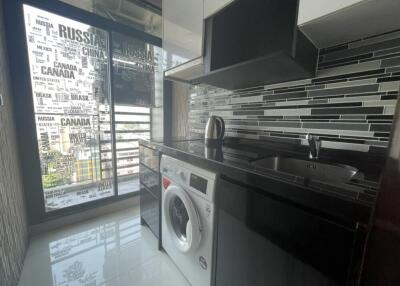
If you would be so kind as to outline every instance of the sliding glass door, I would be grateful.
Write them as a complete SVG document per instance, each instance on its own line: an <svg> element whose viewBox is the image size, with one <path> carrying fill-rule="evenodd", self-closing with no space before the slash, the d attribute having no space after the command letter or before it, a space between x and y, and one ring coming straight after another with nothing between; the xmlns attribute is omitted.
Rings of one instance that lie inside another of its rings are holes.
<svg viewBox="0 0 400 286"><path fill-rule="evenodd" d="M139 139L150 139L151 129L151 109L147 106L151 106L157 93L161 92L160 87L162 84L163 69L162 68L162 49L138 39L117 33L112 33L112 60L113 65L112 72L114 104L115 132L118 192L119 195L137 191L139 190L139 180L138 182L139 168L138 143Z"/></svg>
<svg viewBox="0 0 400 286"><path fill-rule="evenodd" d="M24 4L25 27L36 128L38 152L39 153L45 213L89 202L135 192L139 190L138 177L138 139L150 139L151 123L151 106L157 86L162 82L161 49L143 41L92 26Z"/></svg>

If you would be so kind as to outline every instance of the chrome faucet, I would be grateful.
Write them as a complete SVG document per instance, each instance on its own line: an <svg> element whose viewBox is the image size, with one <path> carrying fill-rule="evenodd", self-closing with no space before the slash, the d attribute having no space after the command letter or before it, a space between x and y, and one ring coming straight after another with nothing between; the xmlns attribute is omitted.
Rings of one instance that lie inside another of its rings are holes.
<svg viewBox="0 0 400 286"><path fill-rule="evenodd" d="M308 141L310 149L309 156L310 159L316 159L319 157L319 153L321 145L321 142L318 136L310 135L312 134L307 134L306 138Z"/></svg>

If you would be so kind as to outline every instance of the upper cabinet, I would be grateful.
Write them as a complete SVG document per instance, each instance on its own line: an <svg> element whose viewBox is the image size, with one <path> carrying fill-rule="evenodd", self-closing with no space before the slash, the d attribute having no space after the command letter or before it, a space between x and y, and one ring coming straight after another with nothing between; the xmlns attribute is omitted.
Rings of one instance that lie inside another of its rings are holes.
<svg viewBox="0 0 400 286"><path fill-rule="evenodd" d="M202 56L203 44L203 21L204 17L203 12L203 0L163 0L163 37L164 63L166 70L173 68L193 60Z"/></svg>
<svg viewBox="0 0 400 286"><path fill-rule="evenodd" d="M314 76L318 50L297 28L298 0L184 0L163 0L164 36L163 40L164 58L167 68L164 72L164 78L198 84L207 84L227 89L238 89L293 80L297 80Z"/></svg>
<svg viewBox="0 0 400 286"><path fill-rule="evenodd" d="M204 0L204 18L206 18L214 14L220 10L234 1L235 0Z"/></svg>
<svg viewBox="0 0 400 286"><path fill-rule="evenodd" d="M344 8L348 7L364 0L317 0L319 1L311 0L300 0L299 8L298 21L298 25L301 25L305 23L321 17L329 14ZM208 1L213 2L213 0ZM218 2L220 1L215 1Z"/></svg>
<svg viewBox="0 0 400 286"><path fill-rule="evenodd" d="M368 37L381 34L400 29L399 15L400 7L400 0L333 0L300 0L298 23L300 30L319 48L324 48L342 44Z"/></svg>

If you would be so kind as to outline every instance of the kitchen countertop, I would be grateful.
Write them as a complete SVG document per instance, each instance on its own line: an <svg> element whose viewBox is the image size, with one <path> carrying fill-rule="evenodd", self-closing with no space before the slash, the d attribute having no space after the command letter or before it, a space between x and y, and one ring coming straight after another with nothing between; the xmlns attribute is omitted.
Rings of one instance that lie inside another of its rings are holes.
<svg viewBox="0 0 400 286"><path fill-rule="evenodd" d="M252 162L258 159L275 156L306 158L308 151L308 147L281 143L239 139L227 139L221 148L207 147L201 139L175 138L167 141L161 139L147 140L141 140L140 143L159 150L164 154L168 155L195 165L218 173L224 178L255 187L272 195L300 206L317 212L326 217L352 226L356 223L368 223L371 211L375 202L382 161L381 158L369 158L364 154L354 155L354 152L321 150L321 160L326 161L338 163L346 164L356 167L362 172L363 176L357 176L348 183L332 183L306 179L302 177L253 165Z"/></svg>

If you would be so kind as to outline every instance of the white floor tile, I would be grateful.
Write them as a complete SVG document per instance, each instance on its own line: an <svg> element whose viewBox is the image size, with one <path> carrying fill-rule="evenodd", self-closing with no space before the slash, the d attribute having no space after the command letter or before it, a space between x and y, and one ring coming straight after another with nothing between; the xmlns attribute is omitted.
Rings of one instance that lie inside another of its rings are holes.
<svg viewBox="0 0 400 286"><path fill-rule="evenodd" d="M188 284L180 272L165 253L158 251L157 246L157 241L149 229L140 225L139 211L137 207L63 228L32 238L27 254L19 283L19 286L64 286L93 285L116 286L161 285L187 286Z"/></svg>
<svg viewBox="0 0 400 286"><path fill-rule="evenodd" d="M180 272L175 265L171 260L165 253L161 253L161 255L157 256L133 269L130 271L131 277L133 281L135 286L190 286L190 285Z"/></svg>
<svg viewBox="0 0 400 286"><path fill-rule="evenodd" d="M128 274L123 274L125 275L118 276L112 279L106 281L98 285L101 286L135 286L135 285Z"/></svg>

